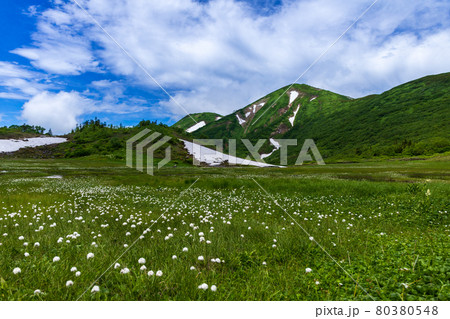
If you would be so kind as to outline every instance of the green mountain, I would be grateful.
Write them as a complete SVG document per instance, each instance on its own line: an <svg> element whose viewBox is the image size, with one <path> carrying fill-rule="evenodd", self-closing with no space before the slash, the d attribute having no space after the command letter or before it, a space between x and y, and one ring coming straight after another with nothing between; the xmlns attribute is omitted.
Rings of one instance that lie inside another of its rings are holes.
<svg viewBox="0 0 450 319"><path fill-rule="evenodd" d="M227 139L249 139L254 144L260 139L297 139L300 145L288 147L289 163L294 163L305 139L313 139L325 159L349 159L370 158L379 156L386 157L428 155L450 151L450 72L426 77L403 84L381 94L353 99L328 91L301 84L284 87L231 114L208 124L192 133L195 138L212 138L225 139L225 150L228 146ZM275 163L279 162L279 152L268 140L260 150L260 154L271 154L265 161ZM237 154L244 157L248 152L244 145L238 141Z"/></svg>
<svg viewBox="0 0 450 319"><path fill-rule="evenodd" d="M189 130L189 128L194 128L195 130L195 126L199 127L206 124L213 122L222 117L221 115L215 113L206 112L202 113L194 113L186 116L171 126L180 128L184 130Z"/></svg>

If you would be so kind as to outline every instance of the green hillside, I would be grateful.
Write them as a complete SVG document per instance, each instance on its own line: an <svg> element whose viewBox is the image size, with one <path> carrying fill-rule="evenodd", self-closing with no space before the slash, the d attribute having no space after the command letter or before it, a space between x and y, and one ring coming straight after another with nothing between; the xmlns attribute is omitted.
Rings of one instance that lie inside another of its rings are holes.
<svg viewBox="0 0 450 319"><path fill-rule="evenodd" d="M29 148L25 148L13 153L0 153L0 157L27 158L74 158L92 156L105 156L109 158L120 160L124 160L126 156L126 141L144 129L148 129L154 132L158 132L165 136L173 138L157 150L154 155L156 159L165 157L165 146L171 146L171 158L173 163L180 163L189 162L190 157L184 147L183 142L179 139L190 139L181 129L169 127L163 124L149 121L142 121L137 125L133 127L114 126L103 123L96 119L87 121L80 125L69 134L65 136L68 140L66 143Z"/></svg>
<svg viewBox="0 0 450 319"><path fill-rule="evenodd" d="M289 162L294 164L304 140L310 138L314 140L324 158L333 159L354 159L365 158L428 155L450 151L450 73L426 77L401 85L379 95L373 95L357 99L353 99L305 85L294 84L286 94L287 87L282 88L233 113L203 127L193 133L196 138L247 138L256 143L257 139L282 138L298 139L300 145L289 147ZM268 154L275 148L267 142L259 152ZM275 163L279 161L279 151L275 151L266 161ZM297 91L298 97L289 105L290 91ZM246 148L238 143L238 154L242 156L246 153ZM260 109L256 108L254 114L248 114L252 107L261 103L265 103ZM298 112L292 125L289 121L298 107Z"/></svg>
<svg viewBox="0 0 450 319"><path fill-rule="evenodd" d="M199 122L203 121L207 124L215 121L217 117L222 117L222 116L216 113L205 112L203 113L194 113L186 116L174 124L173 123L172 127L177 127L186 130L191 127L195 125L196 123L195 121Z"/></svg>

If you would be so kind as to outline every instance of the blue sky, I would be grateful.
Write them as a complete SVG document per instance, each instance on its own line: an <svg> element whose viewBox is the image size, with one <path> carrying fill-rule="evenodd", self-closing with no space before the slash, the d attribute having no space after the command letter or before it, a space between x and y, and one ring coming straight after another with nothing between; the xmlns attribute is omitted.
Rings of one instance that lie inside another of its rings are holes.
<svg viewBox="0 0 450 319"><path fill-rule="evenodd" d="M96 117L109 123L132 125L145 118L171 124L190 112L210 111L225 114L242 107L268 93L294 81L373 1L300 0L296 1L269 0L265 1L245 0L166 0L78 0L81 4L122 47L172 96L173 100L139 67L71 0L6 0L0 12L0 126L25 123L44 126L57 133L65 133L84 120ZM367 14L298 81L354 97L381 92L401 83L427 75L450 71L450 2L441 0L421 1L399 0L379 0Z"/></svg>

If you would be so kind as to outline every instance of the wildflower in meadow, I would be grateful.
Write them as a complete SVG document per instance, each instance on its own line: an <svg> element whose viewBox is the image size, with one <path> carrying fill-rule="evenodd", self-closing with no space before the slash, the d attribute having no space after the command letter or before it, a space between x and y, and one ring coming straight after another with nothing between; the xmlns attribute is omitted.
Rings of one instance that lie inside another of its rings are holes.
<svg viewBox="0 0 450 319"><path fill-rule="evenodd" d="M198 288L203 290L207 290L208 289L208 285L205 283L204 283L200 285L199 284Z"/></svg>
<svg viewBox="0 0 450 319"><path fill-rule="evenodd" d="M124 268L119 272L122 274L127 274L131 271L129 269L125 267L126 268Z"/></svg>
<svg viewBox="0 0 450 319"><path fill-rule="evenodd" d="M153 276L154 274L154 273L151 269L148 273L148 276Z"/></svg>
<svg viewBox="0 0 450 319"><path fill-rule="evenodd" d="M78 270L75 274L76 277L79 277L81 274L80 270L79 272Z"/></svg>
<svg viewBox="0 0 450 319"><path fill-rule="evenodd" d="M196 269L193 265L192 267L191 265L190 270L195 270Z"/></svg>
<svg viewBox="0 0 450 319"><path fill-rule="evenodd" d="M23 239L24 241L24 236L19 236L19 238L18 239L22 241Z"/></svg>
<svg viewBox="0 0 450 319"><path fill-rule="evenodd" d="M161 277L163 274L164 273L160 270L159 269L156 273L156 276Z"/></svg>
<svg viewBox="0 0 450 319"><path fill-rule="evenodd" d="M172 257L173 260L176 260L177 258L176 254L175 256L174 254Z"/></svg>
<svg viewBox="0 0 450 319"><path fill-rule="evenodd" d="M53 262L59 262L60 261L60 257L56 256L53 258Z"/></svg>
<svg viewBox="0 0 450 319"><path fill-rule="evenodd" d="M143 258L140 258L138 261L139 264L145 264L146 262L147 261Z"/></svg>
<svg viewBox="0 0 450 319"><path fill-rule="evenodd" d="M318 285L321 283L318 281L316 281L315 284Z"/></svg>
<svg viewBox="0 0 450 319"><path fill-rule="evenodd" d="M40 245L39 241L38 243L37 241L35 244L34 242L34 247L39 247Z"/></svg>
<svg viewBox="0 0 450 319"><path fill-rule="evenodd" d="M94 254L92 253L88 253L87 256L88 261L89 259L94 258Z"/></svg>
<svg viewBox="0 0 450 319"><path fill-rule="evenodd" d="M16 274L17 274L21 273L21 269L17 267L13 269L13 273Z"/></svg>
<svg viewBox="0 0 450 319"><path fill-rule="evenodd" d="M94 285L91 291L91 293L96 293L100 291L100 290L99 286L95 285L95 287Z"/></svg>
<svg viewBox="0 0 450 319"><path fill-rule="evenodd" d="M69 287L73 285L73 281L72 280L68 280L66 283L66 287Z"/></svg>
<svg viewBox="0 0 450 319"><path fill-rule="evenodd" d="M315 238L311 236L310 235L309 240L313 241L314 239Z"/></svg>
<svg viewBox="0 0 450 319"><path fill-rule="evenodd" d="M37 289L34 291L34 295L38 295L42 293L41 290Z"/></svg>
<svg viewBox="0 0 450 319"><path fill-rule="evenodd" d="M73 267L69 270L72 272L76 272L77 271L77 267Z"/></svg>
<svg viewBox="0 0 450 319"><path fill-rule="evenodd" d="M148 268L144 265L142 265L140 268L141 271L144 271Z"/></svg>
<svg viewBox="0 0 450 319"><path fill-rule="evenodd" d="M267 264L264 260L262 263L263 266L266 266Z"/></svg>
<svg viewBox="0 0 450 319"><path fill-rule="evenodd" d="M200 237L204 236L204 234L205 233L201 232L199 234Z"/></svg>
<svg viewBox="0 0 450 319"><path fill-rule="evenodd" d="M204 261L204 257L202 256L198 256L198 260L200 261Z"/></svg>
<svg viewBox="0 0 450 319"><path fill-rule="evenodd" d="M188 252L188 248L186 247L185 247L181 250L184 252Z"/></svg>
<svg viewBox="0 0 450 319"><path fill-rule="evenodd" d="M114 268L115 269L119 268L121 265L119 263L115 263Z"/></svg>
<svg viewBox="0 0 450 319"><path fill-rule="evenodd" d="M305 272L308 273L312 272L312 269L311 268L307 268L306 267Z"/></svg>
<svg viewBox="0 0 450 319"><path fill-rule="evenodd" d="M212 285L210 289L212 290L210 291L216 292L217 290L217 289L216 285Z"/></svg>
<svg viewBox="0 0 450 319"><path fill-rule="evenodd" d="M27 252L25 252L24 255L25 257L29 257L31 255Z"/></svg>

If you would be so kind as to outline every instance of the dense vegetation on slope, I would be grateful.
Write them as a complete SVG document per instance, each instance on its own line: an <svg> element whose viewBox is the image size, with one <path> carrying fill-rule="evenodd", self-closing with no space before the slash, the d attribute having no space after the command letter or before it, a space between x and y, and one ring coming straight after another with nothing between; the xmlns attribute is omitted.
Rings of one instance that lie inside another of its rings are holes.
<svg viewBox="0 0 450 319"><path fill-rule="evenodd" d="M325 159L358 159L362 158L428 155L450 151L450 73L426 77L401 85L379 95L373 95L357 99L352 99L323 90L296 84L285 94L287 87L278 90L248 106L200 129L192 134L198 138L248 138L255 144L258 139L281 138L297 139L301 145L289 147L289 163L294 163L305 139L313 139ZM253 115L249 116L248 121L240 124L238 117L245 120L245 114L251 106L265 101L264 106ZM294 90L300 94L289 107L289 93ZM275 151L268 161L276 164L279 160L279 151ZM262 153L268 153L274 148L267 141L261 150ZM288 120L300 104L293 126ZM238 155L245 155L246 148L238 143Z"/></svg>
<svg viewBox="0 0 450 319"><path fill-rule="evenodd" d="M182 129L185 130L195 125L196 123L195 121L199 122L203 121L207 124L215 121L217 117L218 118L222 116L216 113L205 112L203 113L194 113L186 116L171 126L173 127L177 127Z"/></svg>
<svg viewBox="0 0 450 319"><path fill-rule="evenodd" d="M15 125L0 127L0 139L16 139L39 136L44 134L45 130L45 128L38 126L32 126L24 124L22 125ZM51 131L47 134L51 136Z"/></svg>

